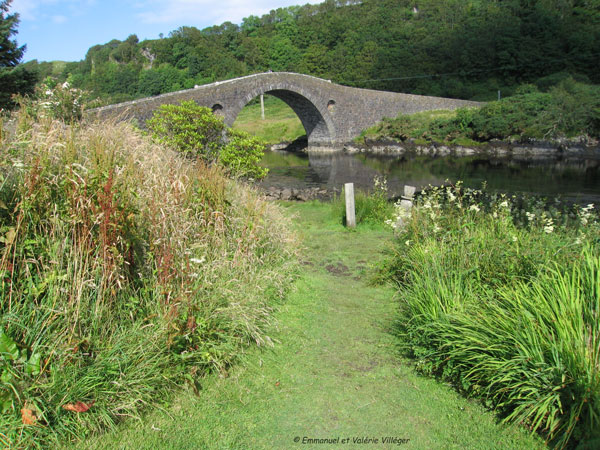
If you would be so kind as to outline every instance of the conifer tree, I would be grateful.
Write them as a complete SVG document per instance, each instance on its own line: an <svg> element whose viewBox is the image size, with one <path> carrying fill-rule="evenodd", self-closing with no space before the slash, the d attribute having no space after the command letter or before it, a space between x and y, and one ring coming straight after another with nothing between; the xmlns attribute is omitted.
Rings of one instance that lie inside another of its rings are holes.
<svg viewBox="0 0 600 450"><path fill-rule="evenodd" d="M19 46L16 41L10 38L17 33L17 26L19 22L19 17L17 13L10 14L9 10L12 0L2 0L0 3L0 108L9 108L14 106L11 95L19 93L24 94L32 92L36 79L35 74L26 70L19 65L23 57L26 47L25 45Z"/></svg>

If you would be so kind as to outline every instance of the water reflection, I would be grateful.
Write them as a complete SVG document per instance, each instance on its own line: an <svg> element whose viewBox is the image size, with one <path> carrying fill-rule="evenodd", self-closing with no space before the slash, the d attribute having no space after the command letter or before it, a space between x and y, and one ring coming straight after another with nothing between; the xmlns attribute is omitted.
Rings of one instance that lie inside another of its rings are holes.
<svg viewBox="0 0 600 450"><path fill-rule="evenodd" d="M332 153L307 153L276 151L266 154L262 164L270 169L269 176L260 184L265 187L275 186L279 188L288 187L296 189L315 187L340 190L345 182L353 182L359 189L372 189L374 176L383 175L387 178L391 195L400 195L404 185L408 184L423 188L430 184L435 185L462 180L466 186L479 188L484 181L490 189L508 192L524 192L553 196L560 195L572 201L600 203L600 159L544 159L490 158L478 156L465 157L391 156L387 155Z"/></svg>

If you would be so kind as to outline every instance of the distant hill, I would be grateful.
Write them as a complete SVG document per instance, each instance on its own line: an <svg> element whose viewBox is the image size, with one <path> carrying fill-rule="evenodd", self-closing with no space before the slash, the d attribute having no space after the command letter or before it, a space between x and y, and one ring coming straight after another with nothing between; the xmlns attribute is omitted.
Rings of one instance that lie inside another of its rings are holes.
<svg viewBox="0 0 600 450"><path fill-rule="evenodd" d="M551 0L533 2L480 0L363 0L328 0L320 4L280 8L260 17L250 15L239 25L228 22L200 30L192 26L183 26L161 39L140 41L134 34L123 41L115 40L89 48L84 60L77 62L27 63L31 67L36 67L42 76L53 76L62 81L68 78L74 86L90 90L97 96L111 102L158 94L218 80L269 70L282 70L310 74L348 85L413 93L481 100L496 98L499 89L505 97L523 83L536 83L543 91L571 74L576 80L588 83L600 83L600 73L595 65L600 57L600 12L595 2Z"/></svg>

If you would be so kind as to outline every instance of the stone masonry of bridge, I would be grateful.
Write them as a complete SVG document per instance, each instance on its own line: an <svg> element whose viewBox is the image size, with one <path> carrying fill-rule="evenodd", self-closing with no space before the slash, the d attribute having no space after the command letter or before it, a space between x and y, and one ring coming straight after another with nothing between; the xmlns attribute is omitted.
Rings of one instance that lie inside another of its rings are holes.
<svg viewBox="0 0 600 450"><path fill-rule="evenodd" d="M187 100L193 100L202 106L206 106L224 117L224 121L228 126L232 126L238 114L247 103L261 94L269 94L279 98L289 105L296 113L304 126L310 147L339 148L359 135L361 131L373 125L385 117L395 117L400 113L408 114L429 110L446 109L450 110L468 106L480 106L479 103L461 100L346 87L315 77L293 73L279 72L270 72L257 74L201 86L195 88L93 109L88 112L102 120L115 117L120 120L136 119L139 125L143 127L146 121L161 104L177 104Z"/></svg>

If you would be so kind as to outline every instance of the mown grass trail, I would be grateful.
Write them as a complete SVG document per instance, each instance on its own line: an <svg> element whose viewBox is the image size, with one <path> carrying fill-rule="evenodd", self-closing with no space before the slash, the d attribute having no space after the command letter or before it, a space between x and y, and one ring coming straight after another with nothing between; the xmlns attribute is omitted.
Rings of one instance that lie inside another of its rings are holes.
<svg viewBox="0 0 600 450"><path fill-rule="evenodd" d="M209 376L202 382L203 388L197 396L190 392L179 396L174 406L152 413L141 423L132 422L116 432L85 443L85 448L108 449L192 449L209 448L264 449L325 448L502 449L541 448L544 444L518 429L499 425L496 418L477 403L463 398L446 385L414 374L409 362L398 355L393 330L397 302L392 289L368 286L366 272L370 263L380 257L381 250L392 237L386 230L362 229L350 233L332 220L328 204L287 204L289 213L298 215L295 220L306 247L303 257L303 271L291 296L277 314L278 326L272 336L278 341L273 348L251 350L227 377ZM339 444L302 445L303 437L339 439ZM405 445L381 444L382 436L410 440ZM353 443L353 438L378 438L380 443L368 445Z"/></svg>

